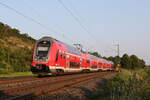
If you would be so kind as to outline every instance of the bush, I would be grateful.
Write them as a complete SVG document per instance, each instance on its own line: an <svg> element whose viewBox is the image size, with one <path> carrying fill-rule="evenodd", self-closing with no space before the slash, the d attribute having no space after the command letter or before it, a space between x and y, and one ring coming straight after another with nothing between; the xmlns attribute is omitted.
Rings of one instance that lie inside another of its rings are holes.
<svg viewBox="0 0 150 100"><path fill-rule="evenodd" d="M18 50L14 50L16 51L10 49L9 47L5 48L1 48L0 46L0 66L1 70L0 73L8 71L8 72L12 71L17 72L23 72L28 71L30 70L29 66L30 67L31 60L31 56L32 54L31 50L30 50L26 48L18 48Z"/></svg>
<svg viewBox="0 0 150 100"><path fill-rule="evenodd" d="M100 86L100 90L101 90L99 94L91 99L92 100L150 100L150 79L149 75L150 69L147 69L143 70L138 70L126 73L126 76L124 72L122 74L122 72L118 75L113 78L113 79L109 81L105 84ZM125 72L127 72L126 69Z"/></svg>
<svg viewBox="0 0 150 100"><path fill-rule="evenodd" d="M111 96L111 100L143 100L142 96L140 94L142 89L141 85L142 86L143 83L144 85L143 80L140 79L136 73L135 73L129 77L128 80L124 81L114 80L111 82L112 89L111 90L111 94L110 92Z"/></svg>
<svg viewBox="0 0 150 100"><path fill-rule="evenodd" d="M36 41L27 34L28 33L24 34L20 34L20 31L18 29L12 28L9 26L0 22L0 73L15 72L21 72L28 71L30 70L29 66L30 68L31 57L32 53L31 50L24 46L30 45L28 46L31 47L34 43ZM17 40L21 40L19 41L22 42L22 48L21 46L17 46L17 44L19 44ZM12 40L13 39L17 41L10 41L10 36Z"/></svg>

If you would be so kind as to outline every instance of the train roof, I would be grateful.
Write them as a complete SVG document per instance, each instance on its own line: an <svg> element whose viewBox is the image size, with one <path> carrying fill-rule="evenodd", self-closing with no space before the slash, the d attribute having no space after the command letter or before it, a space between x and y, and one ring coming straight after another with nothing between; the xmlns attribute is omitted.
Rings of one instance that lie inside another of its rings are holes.
<svg viewBox="0 0 150 100"><path fill-rule="evenodd" d="M90 58L94 60L98 60L99 58L90 54L89 53Z"/></svg>
<svg viewBox="0 0 150 100"><path fill-rule="evenodd" d="M51 37L44 37L40 39L39 40L39 41L44 40L48 40L52 42L57 42L62 44L66 46L69 53L70 53L80 56L83 54L76 48L67 44L60 41Z"/></svg>
<svg viewBox="0 0 150 100"><path fill-rule="evenodd" d="M74 47L67 44L63 43L67 48L68 52L74 54L81 56L82 54L78 49Z"/></svg>
<svg viewBox="0 0 150 100"><path fill-rule="evenodd" d="M87 53L83 53L76 48L74 47L62 42L56 39L55 39L51 37L43 37L37 41L47 40L48 41L48 40L52 42L57 42L62 44L66 46L69 53L71 53L71 54L75 54L75 55L82 56L83 54L87 54L86 56L89 55L90 59L104 62L105 63L110 63L113 64L113 62L112 61L108 61L109 60L103 59L103 58L98 58L98 57L92 55ZM84 56L85 56L85 55Z"/></svg>
<svg viewBox="0 0 150 100"><path fill-rule="evenodd" d="M47 40L48 42L48 40L52 42L56 41L57 40L51 37L43 37L38 40L37 41Z"/></svg>

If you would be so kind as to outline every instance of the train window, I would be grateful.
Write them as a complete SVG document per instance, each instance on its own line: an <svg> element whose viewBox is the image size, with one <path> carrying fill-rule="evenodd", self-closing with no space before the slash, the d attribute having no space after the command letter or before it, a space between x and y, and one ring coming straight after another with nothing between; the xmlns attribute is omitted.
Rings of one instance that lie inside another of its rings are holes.
<svg viewBox="0 0 150 100"><path fill-rule="evenodd" d="M46 57L48 54L50 47L51 43L48 41L42 41L38 43L36 49L36 56L41 57Z"/></svg>
<svg viewBox="0 0 150 100"><path fill-rule="evenodd" d="M86 60L86 63L89 64L90 64L90 60Z"/></svg>
<svg viewBox="0 0 150 100"><path fill-rule="evenodd" d="M103 63L99 63L100 67L102 64Z"/></svg>
<svg viewBox="0 0 150 100"><path fill-rule="evenodd" d="M56 57L55 61L59 61L58 60L59 51L57 49Z"/></svg>
<svg viewBox="0 0 150 100"><path fill-rule="evenodd" d="M76 62L70 62L70 67L80 67L80 63Z"/></svg>
<svg viewBox="0 0 150 100"><path fill-rule="evenodd" d="M97 68L97 65L92 65L91 68Z"/></svg>
<svg viewBox="0 0 150 100"><path fill-rule="evenodd" d="M62 54L60 54L60 58L62 59Z"/></svg>
<svg viewBox="0 0 150 100"><path fill-rule="evenodd" d="M63 54L63 59L66 59L65 54Z"/></svg>

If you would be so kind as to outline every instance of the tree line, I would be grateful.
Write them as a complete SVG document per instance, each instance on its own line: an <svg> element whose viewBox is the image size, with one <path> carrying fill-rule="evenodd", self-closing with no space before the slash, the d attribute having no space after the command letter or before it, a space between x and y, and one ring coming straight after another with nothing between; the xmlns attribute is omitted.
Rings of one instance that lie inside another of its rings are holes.
<svg viewBox="0 0 150 100"><path fill-rule="evenodd" d="M26 42L32 42L32 43L36 40L34 39L26 33L22 33L22 35L19 30L15 28L12 28L6 24L5 24L1 22L0 23L0 39L9 38L10 37L14 37L19 38Z"/></svg>
<svg viewBox="0 0 150 100"><path fill-rule="evenodd" d="M115 65L117 64L121 64L122 69L123 68L130 69L135 69L142 68L146 67L145 61L144 60L139 58L135 55L128 56L130 55L127 54L125 54L121 57L118 56L114 57L109 57L106 59L113 61Z"/></svg>

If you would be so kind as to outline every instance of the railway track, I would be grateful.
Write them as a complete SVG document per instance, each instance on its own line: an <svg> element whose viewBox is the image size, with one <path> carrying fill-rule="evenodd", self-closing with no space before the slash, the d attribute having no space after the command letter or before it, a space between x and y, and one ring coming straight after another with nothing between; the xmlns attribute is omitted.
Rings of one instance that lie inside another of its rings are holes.
<svg viewBox="0 0 150 100"><path fill-rule="evenodd" d="M65 78L66 79L67 78L74 77L82 75L83 76L84 75L88 75L84 73L80 74L72 74L74 75L70 74L58 76L53 76L41 78L33 77L24 78L20 79L16 78L15 80L15 78L13 79L7 80L9 79L5 80L1 80L0 83L0 90L5 90L11 88L19 87L28 85L33 84L40 83L42 81L46 81L44 82L49 81L53 82L51 81L61 80Z"/></svg>
<svg viewBox="0 0 150 100"><path fill-rule="evenodd" d="M63 89L64 87L68 87L74 85L81 84L82 82L86 82L93 79L100 78L101 78L106 75L110 74L114 74L115 73L105 72L99 72L95 73L79 74L71 75L61 76L55 77L45 78L37 80L37 78L34 78L36 79L31 81L27 80L29 84L25 84L21 81L23 83L19 85L21 86L13 85L15 86L5 88L2 90L3 94L8 94L6 95L2 95L1 94L0 99L5 100L13 100L32 99L34 97L45 95L45 94L50 93Z"/></svg>

